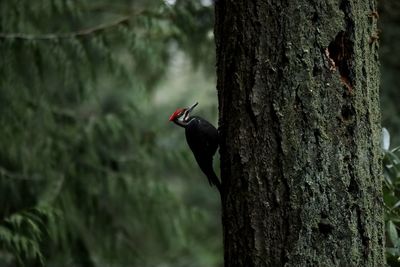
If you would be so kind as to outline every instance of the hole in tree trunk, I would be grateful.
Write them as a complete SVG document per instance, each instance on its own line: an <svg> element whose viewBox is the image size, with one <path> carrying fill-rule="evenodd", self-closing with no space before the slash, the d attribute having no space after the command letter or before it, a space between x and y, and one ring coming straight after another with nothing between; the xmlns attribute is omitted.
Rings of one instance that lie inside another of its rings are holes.
<svg viewBox="0 0 400 267"><path fill-rule="evenodd" d="M334 62L334 69L339 69L340 79L341 83L350 91L351 91L353 87L352 76L352 69L350 64L353 52L353 43L350 39L347 33L343 31L340 31L335 38L329 45L327 54L330 60Z"/></svg>

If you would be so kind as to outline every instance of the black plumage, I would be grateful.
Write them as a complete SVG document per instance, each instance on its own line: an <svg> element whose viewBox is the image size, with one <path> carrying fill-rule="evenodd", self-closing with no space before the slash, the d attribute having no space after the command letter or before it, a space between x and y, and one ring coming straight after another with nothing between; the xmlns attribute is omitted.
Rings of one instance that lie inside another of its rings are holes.
<svg viewBox="0 0 400 267"><path fill-rule="evenodd" d="M177 125L184 128L187 142L194 155L197 162L200 168L207 177L211 186L215 185L221 194L222 185L214 171L213 166L213 157L219 145L218 130L213 125L203 118L189 115L198 104L197 102L186 108L179 108L170 116L169 121L173 122Z"/></svg>
<svg viewBox="0 0 400 267"><path fill-rule="evenodd" d="M213 166L213 157L216 152L218 148L219 143L218 138L218 132L216 128L210 123L204 119L197 116L193 116L184 127L187 142L194 155L197 162L200 168L207 177L210 185L215 185L220 192L221 190L221 184L217 176L214 171Z"/></svg>

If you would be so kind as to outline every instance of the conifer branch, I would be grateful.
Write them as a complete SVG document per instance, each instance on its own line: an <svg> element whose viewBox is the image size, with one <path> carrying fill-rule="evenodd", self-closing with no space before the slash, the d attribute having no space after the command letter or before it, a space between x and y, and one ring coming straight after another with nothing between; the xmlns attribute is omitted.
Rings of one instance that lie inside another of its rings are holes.
<svg viewBox="0 0 400 267"><path fill-rule="evenodd" d="M84 37L102 32L114 27L128 23L132 16L125 16L109 23L103 24L93 27L72 32L66 33L56 33L42 34L36 35L37 34L14 33L0 33L0 39L4 39L27 40L51 40L68 39L75 38Z"/></svg>
<svg viewBox="0 0 400 267"><path fill-rule="evenodd" d="M22 175L21 174L12 172L1 166L0 167L0 177L2 177L19 180L40 180L44 179L35 175L31 177L29 177Z"/></svg>

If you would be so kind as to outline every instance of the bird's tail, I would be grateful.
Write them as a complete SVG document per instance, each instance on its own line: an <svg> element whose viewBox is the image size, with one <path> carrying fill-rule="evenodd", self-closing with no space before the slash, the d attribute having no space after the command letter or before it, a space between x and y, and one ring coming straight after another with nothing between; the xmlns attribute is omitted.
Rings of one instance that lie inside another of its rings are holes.
<svg viewBox="0 0 400 267"><path fill-rule="evenodd" d="M219 192L221 192L222 188L221 183L219 179L212 168L209 171L205 172L206 175L211 186L214 185L216 186Z"/></svg>
<svg viewBox="0 0 400 267"><path fill-rule="evenodd" d="M212 158L211 156L208 160L204 161L200 159L196 158L198 164L203 173L206 175L211 186L215 185L221 194L222 187L221 183L219 179L215 173L213 167L213 163Z"/></svg>

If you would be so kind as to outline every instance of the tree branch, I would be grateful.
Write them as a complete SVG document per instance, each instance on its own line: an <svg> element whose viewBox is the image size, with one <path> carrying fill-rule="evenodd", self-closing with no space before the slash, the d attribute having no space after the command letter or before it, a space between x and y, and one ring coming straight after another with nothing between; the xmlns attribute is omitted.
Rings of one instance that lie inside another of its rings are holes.
<svg viewBox="0 0 400 267"><path fill-rule="evenodd" d="M3 177L11 179L22 180L41 180L45 178L39 177L37 175L31 176L33 177L28 177L18 173L11 172L5 168L1 166L0 167L0 177Z"/></svg>
<svg viewBox="0 0 400 267"><path fill-rule="evenodd" d="M0 33L0 40L3 39L29 40L49 40L68 39L75 38L84 37L95 34L126 23L130 20L132 16L125 16L109 23L101 24L97 26L68 33L57 33L41 34L37 35L33 34L17 33Z"/></svg>

